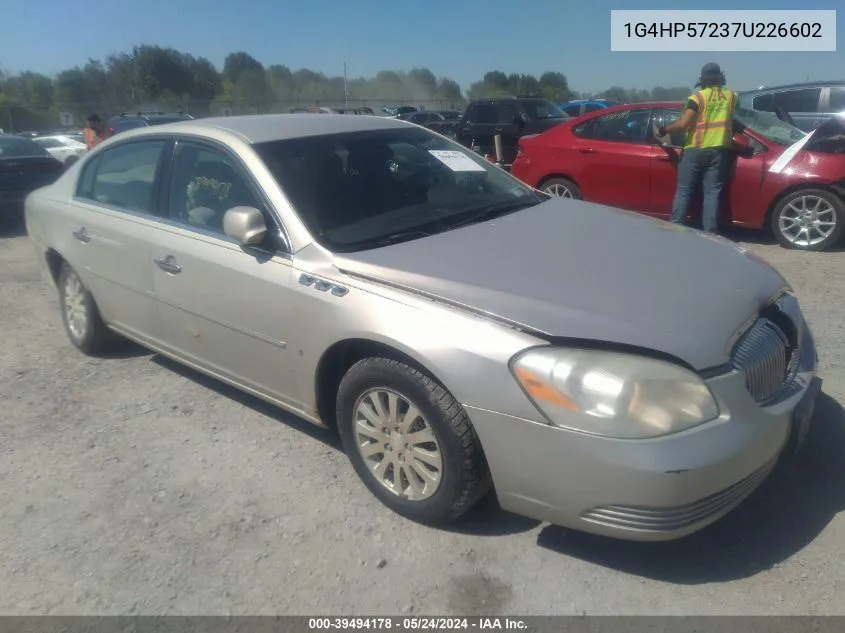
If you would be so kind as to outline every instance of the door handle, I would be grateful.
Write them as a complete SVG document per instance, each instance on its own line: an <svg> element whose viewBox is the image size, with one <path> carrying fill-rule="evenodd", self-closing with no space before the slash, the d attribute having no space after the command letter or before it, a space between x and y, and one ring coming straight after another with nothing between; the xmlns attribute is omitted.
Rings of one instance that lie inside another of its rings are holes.
<svg viewBox="0 0 845 633"><path fill-rule="evenodd" d="M588 147L586 148L579 148L579 150L578 151L582 153L595 153L596 151L595 149Z"/></svg>
<svg viewBox="0 0 845 633"><path fill-rule="evenodd" d="M177 274L183 270L181 266L177 264L175 259L171 254L163 258L157 258L154 260L158 267L166 272L173 274Z"/></svg>
<svg viewBox="0 0 845 633"><path fill-rule="evenodd" d="M72 232L73 237L82 243L86 243L90 242L90 236L87 232L86 227L82 227Z"/></svg>
<svg viewBox="0 0 845 633"><path fill-rule="evenodd" d="M659 155L655 158L660 161L668 162L672 162L673 159L674 158L668 155Z"/></svg>
<svg viewBox="0 0 845 633"><path fill-rule="evenodd" d="M496 127L495 129L494 127L494 132L499 133L503 132L504 130L504 128L502 127Z"/></svg>

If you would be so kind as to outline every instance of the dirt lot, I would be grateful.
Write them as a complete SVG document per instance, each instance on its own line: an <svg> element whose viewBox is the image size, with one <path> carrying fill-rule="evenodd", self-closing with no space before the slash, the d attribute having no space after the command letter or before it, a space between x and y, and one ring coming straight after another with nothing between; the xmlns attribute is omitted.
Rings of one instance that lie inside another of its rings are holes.
<svg viewBox="0 0 845 633"><path fill-rule="evenodd" d="M388 512L359 483L332 433L325 433L232 390L137 348L118 358L94 361L76 352L64 336L53 292L38 276L27 237L0 237L0 319L3 341L0 358L0 614L395 614L399 613L456 614L845 614L845 457L845 415L838 402L845 402L845 252L801 254L758 242L752 248L778 267L795 287L818 338L826 393L803 456L797 463L776 473L745 505L705 532L675 543L648 545L617 542L577 534L502 513L492 500L447 532L421 527Z"/></svg>

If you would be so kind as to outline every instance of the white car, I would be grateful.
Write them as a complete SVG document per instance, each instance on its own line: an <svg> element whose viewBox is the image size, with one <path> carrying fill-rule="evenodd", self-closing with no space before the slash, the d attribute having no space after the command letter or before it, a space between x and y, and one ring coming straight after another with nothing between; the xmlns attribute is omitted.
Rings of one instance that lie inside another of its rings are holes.
<svg viewBox="0 0 845 633"><path fill-rule="evenodd" d="M68 166L77 160L87 152L86 145L68 136L60 135L53 135L49 136L35 137L33 140L50 153L55 158Z"/></svg>

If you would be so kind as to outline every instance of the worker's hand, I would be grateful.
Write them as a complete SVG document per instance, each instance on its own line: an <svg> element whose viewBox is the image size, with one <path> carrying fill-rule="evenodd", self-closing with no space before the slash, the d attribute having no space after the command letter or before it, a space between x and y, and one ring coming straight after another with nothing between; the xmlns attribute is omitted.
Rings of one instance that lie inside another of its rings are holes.
<svg viewBox="0 0 845 633"><path fill-rule="evenodd" d="M669 144L671 139L666 133L666 131L664 127L653 126L653 132L656 139L662 144Z"/></svg>

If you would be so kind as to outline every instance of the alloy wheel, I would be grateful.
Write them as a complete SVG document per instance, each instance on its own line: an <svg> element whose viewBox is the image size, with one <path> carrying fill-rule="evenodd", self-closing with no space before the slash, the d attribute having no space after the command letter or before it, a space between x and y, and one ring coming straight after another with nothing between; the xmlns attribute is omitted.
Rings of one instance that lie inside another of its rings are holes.
<svg viewBox="0 0 845 633"><path fill-rule="evenodd" d="M71 272L66 275L63 292L64 296L64 306L68 327L72 336L78 340L84 339L88 326L88 308L83 285L75 273Z"/></svg>
<svg viewBox="0 0 845 633"><path fill-rule="evenodd" d="M816 245L829 238L836 228L837 218L836 211L832 205L825 199L815 195L807 194L795 199L788 203L778 218L778 227L784 238L794 245L807 247Z"/></svg>
<svg viewBox="0 0 845 633"><path fill-rule="evenodd" d="M565 198L572 198L574 197L570 188L565 185L559 183L551 184L544 188L545 192L553 196Z"/></svg>
<svg viewBox="0 0 845 633"><path fill-rule="evenodd" d="M443 474L443 455L431 426L417 407L405 396L386 388L375 388L367 391L358 400L354 409L354 429L355 445L371 473L382 486L399 497L411 501L420 501L430 498L438 489Z"/></svg>

